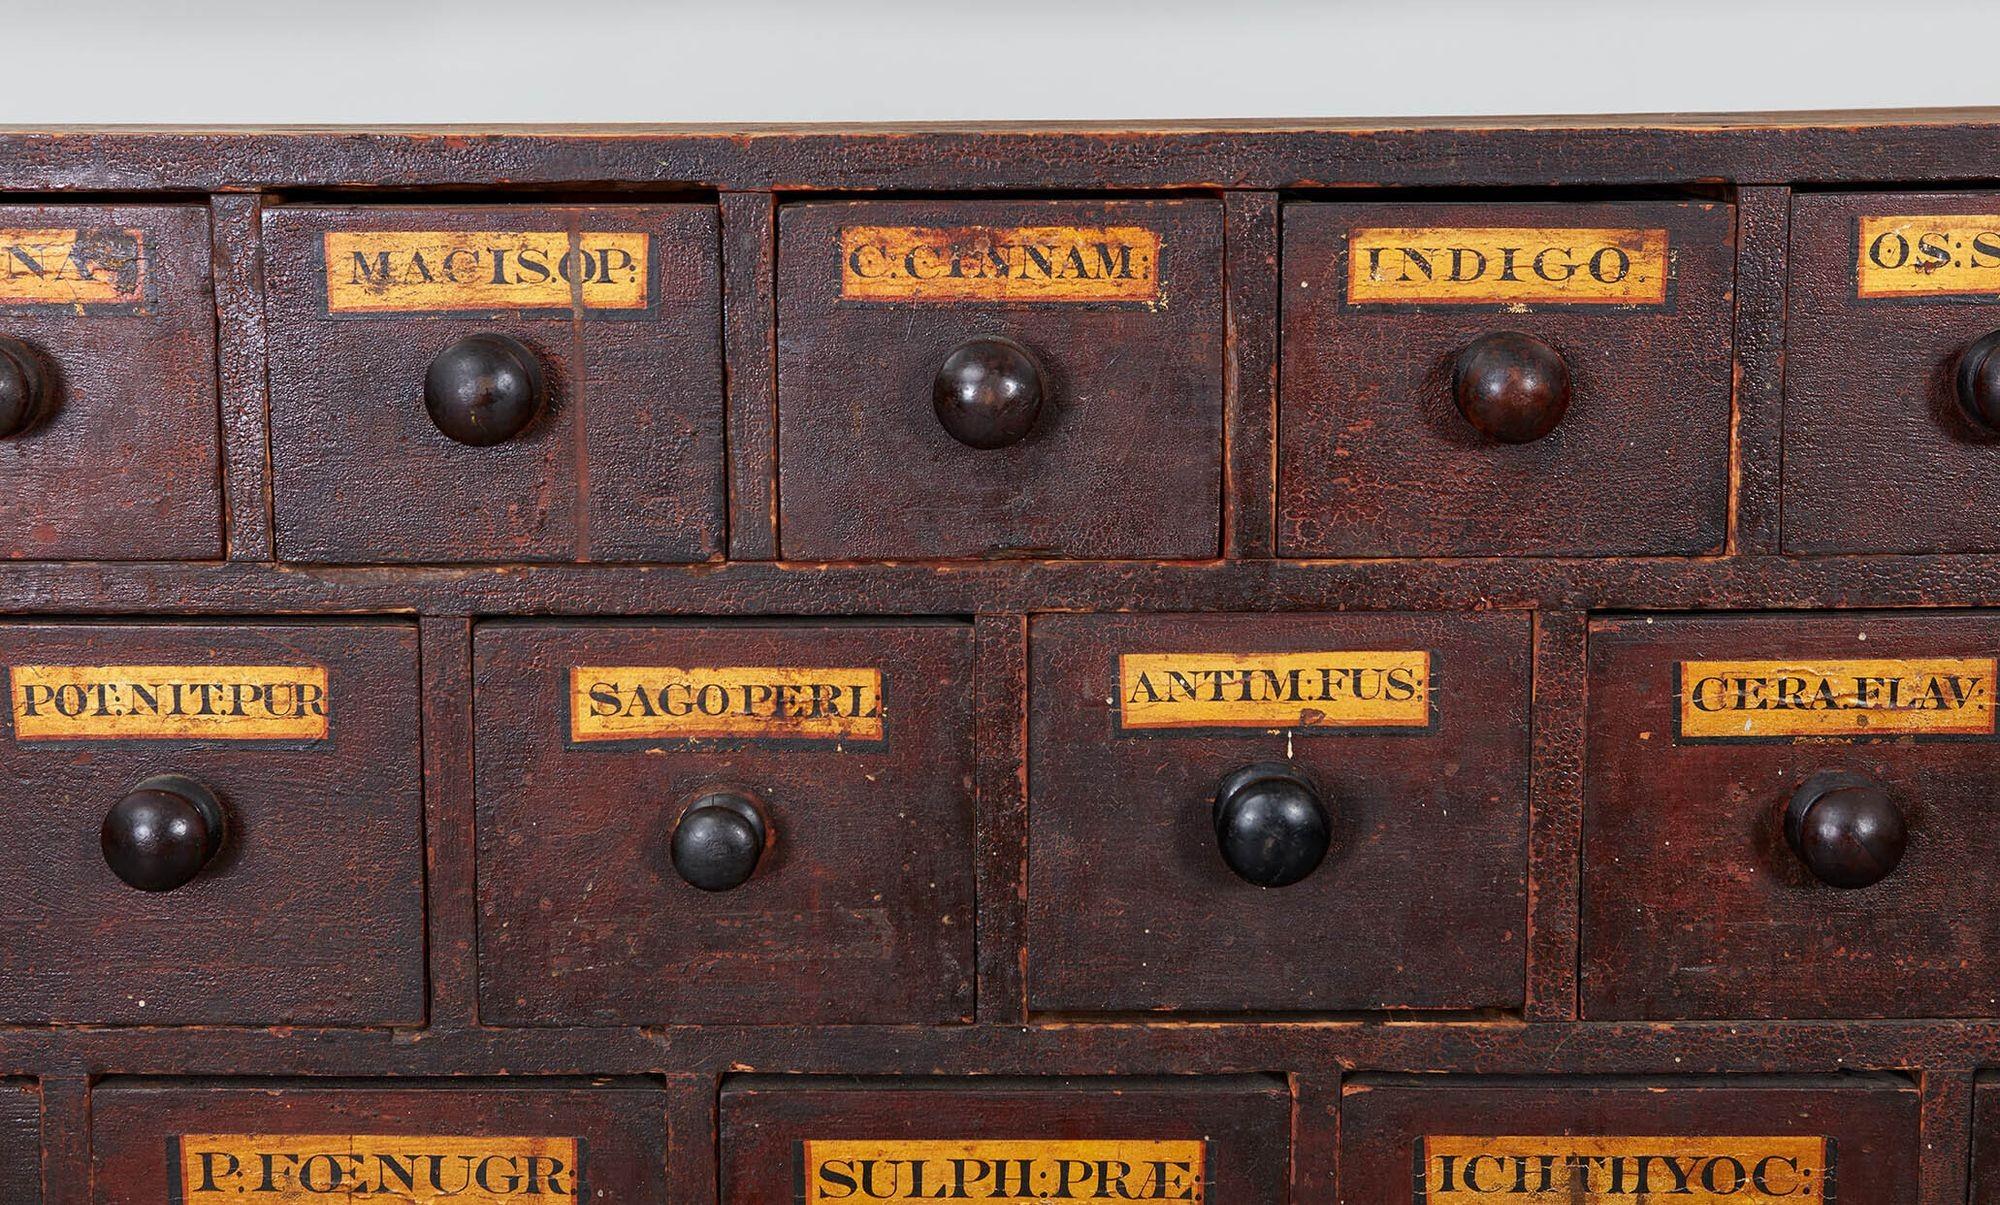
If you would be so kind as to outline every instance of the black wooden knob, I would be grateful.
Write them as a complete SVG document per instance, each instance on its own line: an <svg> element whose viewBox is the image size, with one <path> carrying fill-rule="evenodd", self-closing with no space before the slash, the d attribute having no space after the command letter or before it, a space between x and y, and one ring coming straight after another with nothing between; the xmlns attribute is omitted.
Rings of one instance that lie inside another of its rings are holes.
<svg viewBox="0 0 2000 1205"><path fill-rule="evenodd" d="M1561 355L1548 344L1532 336L1504 330L1483 336L1459 351L1453 370L1453 393L1458 408L1467 421L1488 438L1510 444L1528 443L1546 436L1563 419L1571 400L1570 373Z"/></svg>
<svg viewBox="0 0 2000 1205"><path fill-rule="evenodd" d="M1822 882L1840 888L1863 888L1881 881L1894 870L1904 853L1907 837L1906 819L1881 783L1863 774L1828 771L1813 775L1794 792L1783 817L1786 840L1809 871Z"/></svg>
<svg viewBox="0 0 2000 1205"><path fill-rule="evenodd" d="M1033 429L1045 401L1045 375L1035 356L1019 343L1003 337L987 336L964 341L947 356L937 373L933 388L933 402L938 421L955 440L976 449L993 449L1019 442Z"/></svg>
<svg viewBox="0 0 2000 1205"><path fill-rule="evenodd" d="M48 371L40 355L28 344L16 338L0 334L0 438L8 438L24 434L38 424L50 411L53 391Z"/></svg>
<svg viewBox="0 0 2000 1205"><path fill-rule="evenodd" d="M435 357L425 375L425 404L434 423L449 438L471 446L488 446L511 440L532 424L546 402L546 385L539 359L527 345L502 334L474 334L452 343Z"/></svg>
<svg viewBox="0 0 2000 1205"><path fill-rule="evenodd" d="M1956 399L1961 410L1968 420L1983 430L2000 433L2000 357L1994 354L2000 347L2000 330L1978 339L1966 347L1959 357L1956 374Z"/></svg>
<svg viewBox="0 0 2000 1205"><path fill-rule="evenodd" d="M1332 821L1317 788L1303 770L1289 762L1277 761L1246 765L1224 777L1213 802L1213 818L1218 846L1227 865L1241 878L1261 887L1280 887L1295 883L1309 875L1327 855L1332 841Z"/></svg>
<svg viewBox="0 0 2000 1205"><path fill-rule="evenodd" d="M227 816L214 792L201 782L182 775L164 774L145 778L106 813L101 830L101 849L108 867L129 886L149 892L169 891L189 884L220 851L227 834Z"/></svg>
<svg viewBox="0 0 2000 1205"><path fill-rule="evenodd" d="M736 791L715 791L697 798L680 817L673 834L671 856L676 871L688 884L705 891L724 891L743 885L753 874L765 848L768 830L762 810L754 800Z"/></svg>

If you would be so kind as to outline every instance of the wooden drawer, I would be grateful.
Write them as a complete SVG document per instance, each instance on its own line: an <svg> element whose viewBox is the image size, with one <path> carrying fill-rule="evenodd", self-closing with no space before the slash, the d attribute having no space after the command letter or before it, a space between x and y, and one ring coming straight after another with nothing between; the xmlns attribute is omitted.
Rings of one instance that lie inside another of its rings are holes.
<svg viewBox="0 0 2000 1205"><path fill-rule="evenodd" d="M1994 1015L1994 970L2000 959L2000 906L1966 888L2000 857L2000 766L1995 762L1993 690L2000 617L1980 613L1604 617L1591 625L1582 908L1582 1005L1588 1018L1785 1018Z"/></svg>
<svg viewBox="0 0 2000 1205"><path fill-rule="evenodd" d="M1632 1201L1842 1202L1912 1205L1918 1197L1919 1093L1908 1080L1890 1076L1626 1080L1361 1076L1344 1083L1340 1109L1339 1201L1353 1205L1466 1205L1497 1200L1582 1205L1628 1205Z"/></svg>
<svg viewBox="0 0 2000 1205"><path fill-rule="evenodd" d="M0 207L0 395L13 400L0 403L0 557L48 559L211 559L222 555L214 308L208 211L197 205L51 205Z"/></svg>
<svg viewBox="0 0 2000 1205"><path fill-rule="evenodd" d="M1723 542L1729 493L1734 259L1733 209L1711 203L1383 203L1296 203L1284 209L1282 357L1278 468L1280 553L1291 557L1666 554L1716 552Z"/></svg>
<svg viewBox="0 0 2000 1205"><path fill-rule="evenodd" d="M110 1081L93 1092L91 1138L95 1205L205 1205L244 1200L283 1205L332 1200L393 1200L404 1205L443 1205L455 1201L582 1205L591 1202L665 1203L666 1115L662 1091L642 1081L530 1081L477 1080L380 1082L244 1081Z"/></svg>
<svg viewBox="0 0 2000 1205"><path fill-rule="evenodd" d="M1969 350L2000 327L2000 193L1864 194L1801 194L1793 203L1784 415L1782 512L1784 549L1796 552L1952 552L2000 550L2000 529L1991 520L2000 498L2000 408L1980 420L1961 406L1956 375Z"/></svg>
<svg viewBox="0 0 2000 1205"><path fill-rule="evenodd" d="M1223 371L1222 204L1218 201L987 201L809 202L781 211L778 314L781 543L791 559L1004 556L1208 558L1219 552ZM974 405L939 413L941 378L974 391Z"/></svg>
<svg viewBox="0 0 2000 1205"><path fill-rule="evenodd" d="M42 1122L39 1095L35 1082L23 1079L0 1079L0 1199L12 1205L39 1205L42 1199Z"/></svg>
<svg viewBox="0 0 2000 1205"><path fill-rule="evenodd" d="M272 448L278 550L283 559L310 561L701 561L720 554L724 525L722 373L720 351L718 219L712 205L306 207L269 209L264 217ZM515 410L475 386L514 387ZM529 424L496 444L466 444L507 435L509 414Z"/></svg>
<svg viewBox="0 0 2000 1205"><path fill-rule="evenodd" d="M639 626L489 625L475 638L481 1017L511 1024L945 1022L966 1019L973 999L970 629L965 624L838 623Z"/></svg>
<svg viewBox="0 0 2000 1205"><path fill-rule="evenodd" d="M994 1200L999 1201L1203 1201L1250 1205L1287 1201L1291 1099L1284 1081L1275 1078L822 1080L745 1076L725 1083L721 1106L721 1197L727 1205L774 1202L826 1205L842 1201Z"/></svg>
<svg viewBox="0 0 2000 1205"><path fill-rule="evenodd" d="M0 880L13 885L0 902L0 1019L10 1023L225 1024L380 1024L420 1022L424 1015L421 791L415 625L405 623L121 624L23 623L0 626L11 699L0 738L0 779L35 804L0 816Z"/></svg>
<svg viewBox="0 0 2000 1205"><path fill-rule="evenodd" d="M1028 977L1030 1005L1042 1010L1342 1010L1519 1007L1523 995L1529 617L1495 613L1310 616L1038 616L1031 629ZM1274 879L1272 854L1304 879L1268 889L1232 871L1223 848L1234 848L1256 878ZM1223 787L1241 767L1256 770L1233 795ZM1309 790L1328 824L1316 847L1313 813ZM1322 863L1310 868L1311 850L1330 846Z"/></svg>

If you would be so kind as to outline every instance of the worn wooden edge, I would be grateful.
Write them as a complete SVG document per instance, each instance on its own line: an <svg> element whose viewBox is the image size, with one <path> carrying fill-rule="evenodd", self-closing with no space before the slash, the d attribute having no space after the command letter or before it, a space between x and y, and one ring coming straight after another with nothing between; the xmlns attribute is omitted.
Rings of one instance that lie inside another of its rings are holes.
<svg viewBox="0 0 2000 1205"><path fill-rule="evenodd" d="M660 1153L664 1162L668 1202L718 1201L719 1161L719 1076L706 1073L679 1073L666 1075L667 1147Z"/></svg>
<svg viewBox="0 0 2000 1205"><path fill-rule="evenodd" d="M1291 1169L1290 1182L1291 1200L1302 1202L1337 1200L1338 1174L1339 1112L1341 1072L1335 1068L1295 1073L1290 1078L1292 1093Z"/></svg>
<svg viewBox="0 0 2000 1205"><path fill-rule="evenodd" d="M1028 625L1024 615L978 616L974 625L975 870L977 957L976 1019L982 1023L1017 1024L1027 1021L1026 981L1027 961L1026 927L1028 836L1027 815Z"/></svg>
<svg viewBox="0 0 2000 1205"><path fill-rule="evenodd" d="M1539 612L1535 615L1531 667L1531 745L1528 796L1526 1017L1532 1021L1573 1021L1579 1016L1580 900L1588 616L1577 612Z"/></svg>
<svg viewBox="0 0 2000 1205"><path fill-rule="evenodd" d="M40 1086L42 1113L42 1205L85 1205L91 1198L90 1129L90 1082L87 1078L66 1074L42 1079Z"/></svg>
<svg viewBox="0 0 2000 1205"><path fill-rule="evenodd" d="M728 555L735 560L768 560L777 557L777 533L776 242L776 209L773 195L760 193L724 193L720 199L723 277L723 344L726 379Z"/></svg>
<svg viewBox="0 0 2000 1205"><path fill-rule="evenodd" d="M225 550L229 560L266 561L274 557L273 501L268 437L269 425L261 232L262 197L233 194L210 197L209 210L216 331L217 383L221 431Z"/></svg>
<svg viewBox="0 0 2000 1205"><path fill-rule="evenodd" d="M1746 554L1775 554L1780 548L1784 362L1787 323L1791 190L1783 187L1749 187L1738 190L1736 205L1735 401L1731 461L1732 475L1730 550Z"/></svg>
<svg viewBox="0 0 2000 1205"><path fill-rule="evenodd" d="M1225 193L1226 360L1224 400L1223 521L1222 553L1225 557L1255 559L1273 556L1276 534L1276 470L1278 427L1278 376L1280 295L1279 274L1280 203L1276 193Z"/></svg>
<svg viewBox="0 0 2000 1205"><path fill-rule="evenodd" d="M1919 1201L1924 1205L1957 1205L1968 1200L1971 1175L1975 1073L1970 1069L1927 1069L1920 1077L1921 1100L1920 1104Z"/></svg>
<svg viewBox="0 0 2000 1205"><path fill-rule="evenodd" d="M424 618L419 625L425 867L425 908L429 1023L436 1029L460 1029L476 1024L478 995L475 809L474 805L472 624L464 618Z"/></svg>

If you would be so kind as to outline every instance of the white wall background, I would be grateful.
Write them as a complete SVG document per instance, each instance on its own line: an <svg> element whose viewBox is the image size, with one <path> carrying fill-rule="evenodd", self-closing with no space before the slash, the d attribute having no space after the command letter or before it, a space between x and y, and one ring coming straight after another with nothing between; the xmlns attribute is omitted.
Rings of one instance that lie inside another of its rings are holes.
<svg viewBox="0 0 2000 1205"><path fill-rule="evenodd" d="M2000 0L1349 0L1316 4L1298 0L708 0L700 4L595 0L0 0L0 123L902 120L1413 115L1695 111L2000 104Z"/></svg>

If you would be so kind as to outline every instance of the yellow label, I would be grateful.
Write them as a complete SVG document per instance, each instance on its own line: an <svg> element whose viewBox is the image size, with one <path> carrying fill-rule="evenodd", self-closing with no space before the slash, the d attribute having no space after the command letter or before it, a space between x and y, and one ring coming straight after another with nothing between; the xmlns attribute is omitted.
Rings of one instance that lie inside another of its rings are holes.
<svg viewBox="0 0 2000 1205"><path fill-rule="evenodd" d="M1532 228L1445 228L1362 228L1349 232L1347 298L1349 304L1532 304L1657 305L1665 302L1669 271L1669 233L1663 229Z"/></svg>
<svg viewBox="0 0 2000 1205"><path fill-rule="evenodd" d="M142 232L136 229L97 228L93 229L59 228L42 229L0 228L0 303L78 305L134 303L143 298L145 269Z"/></svg>
<svg viewBox="0 0 2000 1205"><path fill-rule="evenodd" d="M1120 726L1126 729L1220 728L1427 728L1431 723L1430 655L1423 651L1338 651L1305 653L1194 653L1124 654L1119 657Z"/></svg>
<svg viewBox="0 0 2000 1205"><path fill-rule="evenodd" d="M123 739L317 740L327 736L329 719L328 676L321 666L198 665L22 666L10 667L13 723L16 740Z"/></svg>
<svg viewBox="0 0 2000 1205"><path fill-rule="evenodd" d="M1924 216L1864 216L1859 221L1857 292L1863 298L2000 294L2000 215L1932 215Z"/></svg>
<svg viewBox="0 0 2000 1205"><path fill-rule="evenodd" d="M330 231L323 234L328 313L418 313L508 310L620 311L645 309L649 303L648 234L637 232L370 232Z"/></svg>
<svg viewBox="0 0 2000 1205"><path fill-rule="evenodd" d="M1995 658L1846 659L1805 658L1796 660L1690 661L1680 663L1679 724L1681 736L1700 739L1764 739L1794 737L1989 735L1995 731Z"/></svg>
<svg viewBox="0 0 2000 1205"><path fill-rule="evenodd" d="M487 1205L504 1202L534 1202L545 1205L576 1201L584 1196L579 1140L572 1137L483 1137L384 1135L206 1134L180 1136L171 1151L177 1164L175 1205L195 1205L204 1202L255 1202L259 1205L317 1204L328 1201L389 1201L404 1205Z"/></svg>
<svg viewBox="0 0 2000 1205"><path fill-rule="evenodd" d="M881 671L874 668L735 667L682 668L581 666L572 668L570 686L571 740L578 742L616 740L725 738L877 741L883 738L884 718Z"/></svg>
<svg viewBox="0 0 2000 1205"><path fill-rule="evenodd" d="M1161 239L1157 231L1137 226L1087 227L1050 226L937 228L857 226L841 230L842 298L868 301L1151 302L1159 300Z"/></svg>
<svg viewBox="0 0 2000 1205"><path fill-rule="evenodd" d="M1833 1140L1821 1137L1431 1136L1423 1137L1415 1202L1433 1205L1479 1201L1510 1205L1636 1205L1652 1201L1705 1205L1806 1205L1831 1198L1834 1178L1828 1165Z"/></svg>
<svg viewBox="0 0 2000 1205"><path fill-rule="evenodd" d="M1205 1142L1198 1140L1074 1140L810 1140L803 1143L804 1205L970 1200L989 1205L1047 1205L1052 1202L1202 1202L1205 1198Z"/></svg>

